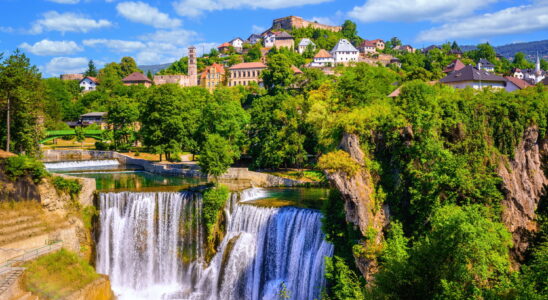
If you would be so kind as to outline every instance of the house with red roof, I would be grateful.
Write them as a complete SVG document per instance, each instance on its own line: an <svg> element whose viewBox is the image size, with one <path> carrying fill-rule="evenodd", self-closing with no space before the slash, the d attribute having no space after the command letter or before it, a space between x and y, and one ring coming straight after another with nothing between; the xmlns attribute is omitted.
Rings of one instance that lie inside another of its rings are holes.
<svg viewBox="0 0 548 300"><path fill-rule="evenodd" d="M200 78L200 85L210 91L223 84L225 76L225 70L223 66L219 64L215 63L210 66L206 67L206 69L201 73Z"/></svg>
<svg viewBox="0 0 548 300"><path fill-rule="evenodd" d="M456 59L443 70L444 73L448 74L452 72L460 70L465 67L465 64L463 63L458 59Z"/></svg>
<svg viewBox="0 0 548 300"><path fill-rule="evenodd" d="M97 87L99 84L99 82L97 78L89 76L86 76L86 77L81 80L80 79L79 85L83 92L95 91Z"/></svg>
<svg viewBox="0 0 548 300"><path fill-rule="evenodd" d="M138 72L135 72L122 79L123 84L127 86L136 85L143 85L149 88L152 84L152 80L151 80L146 76L142 73Z"/></svg>
<svg viewBox="0 0 548 300"><path fill-rule="evenodd" d="M309 64L309 67L330 67L334 65L335 61L332 55L327 51L323 49L320 49L318 53L314 56L313 60L314 61Z"/></svg>

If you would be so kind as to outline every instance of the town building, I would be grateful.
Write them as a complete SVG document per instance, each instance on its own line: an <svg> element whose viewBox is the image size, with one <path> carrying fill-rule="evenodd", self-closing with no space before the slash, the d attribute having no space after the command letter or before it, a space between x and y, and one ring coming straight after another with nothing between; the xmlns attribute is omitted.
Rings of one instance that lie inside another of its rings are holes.
<svg viewBox="0 0 548 300"><path fill-rule="evenodd" d="M522 70L517 68L513 70L513 77L514 77L525 80L526 81L530 84L534 85L542 81L547 77L546 75L546 71L541 69L540 66L540 59L538 55L537 56L537 61L536 59L535 69L524 69Z"/></svg>
<svg viewBox="0 0 548 300"><path fill-rule="evenodd" d="M480 70L484 70L490 72L494 72L496 66L486 59L482 58L478 61L477 65L477 69Z"/></svg>
<svg viewBox="0 0 548 300"><path fill-rule="evenodd" d="M298 48L298 53L302 55L308 48L309 46L314 50L316 49L316 45L311 40L307 38L303 38L299 43Z"/></svg>
<svg viewBox="0 0 548 300"><path fill-rule="evenodd" d="M342 39L338 41L338 42L332 50L331 54L333 57L336 64L347 64L353 62L357 62L359 57L359 51L346 39Z"/></svg>
<svg viewBox="0 0 548 300"><path fill-rule="evenodd" d="M376 45L373 41L369 41L365 40L358 46L359 51L362 53L375 53L376 51Z"/></svg>
<svg viewBox="0 0 548 300"><path fill-rule="evenodd" d="M294 75L304 74L304 72L297 67L293 65L291 66L291 70L292 70Z"/></svg>
<svg viewBox="0 0 548 300"><path fill-rule="evenodd" d="M421 52L424 54L426 54L431 51L436 49L440 49L442 48L436 45L432 45L422 49Z"/></svg>
<svg viewBox="0 0 548 300"><path fill-rule="evenodd" d="M228 42L236 51L236 52L240 53L244 50L243 49L244 40L238 37Z"/></svg>
<svg viewBox="0 0 548 300"><path fill-rule="evenodd" d="M99 83L97 79L98 78L88 76L79 81L79 85L82 91L84 92L95 91Z"/></svg>
<svg viewBox="0 0 548 300"><path fill-rule="evenodd" d="M309 64L309 67L330 67L334 66L335 62L333 57L330 53L323 49L320 49L318 53L314 56L313 60L314 61Z"/></svg>
<svg viewBox="0 0 548 300"><path fill-rule="evenodd" d="M254 34L256 33L252 34L251 34L246 41L248 43L253 45L261 41L261 35L259 34Z"/></svg>
<svg viewBox="0 0 548 300"><path fill-rule="evenodd" d="M488 87L495 89L505 89L507 80L504 78L496 75L484 69L478 69L471 65L468 65L463 68L457 71L451 72L445 77L440 80L441 83L458 88L462 88L471 87L475 89L482 89Z"/></svg>
<svg viewBox="0 0 548 300"><path fill-rule="evenodd" d="M143 85L147 87L149 87L152 85L152 81L148 77L143 74L139 72L135 72L122 79L123 84L127 86L138 85Z"/></svg>
<svg viewBox="0 0 548 300"><path fill-rule="evenodd" d="M169 75L154 75L154 85L172 84L176 84L182 87L186 87L197 86L198 84L197 65L196 48L192 46L188 48L188 75L181 74Z"/></svg>
<svg viewBox="0 0 548 300"><path fill-rule="evenodd" d="M303 18L296 16L289 16L281 18L275 19L274 18L271 30L278 30L282 29L290 31L294 28L298 29L301 28L307 28L309 27L317 29L323 29L335 32L338 32L342 30L342 26L334 26L321 24L317 22L304 20Z"/></svg>
<svg viewBox="0 0 548 300"><path fill-rule="evenodd" d="M444 73L448 74L461 69L465 67L465 64L463 63L458 59L456 59L443 70Z"/></svg>
<svg viewBox="0 0 548 300"><path fill-rule="evenodd" d="M260 62L249 62L247 63L240 63L233 66L228 69L229 71L228 86L234 86L241 85L248 86L251 82L255 82L262 86L262 80L260 76L263 70L267 68L267 66Z"/></svg>
<svg viewBox="0 0 548 300"><path fill-rule="evenodd" d="M84 75L82 74L61 74L60 77L61 80L76 80L80 81L80 80L84 79Z"/></svg>
<svg viewBox="0 0 548 300"><path fill-rule="evenodd" d="M391 61L389 63L390 65L394 65L398 67L399 68L401 68L401 64L402 66L400 59L396 57L393 57L393 58L389 60Z"/></svg>
<svg viewBox="0 0 548 300"><path fill-rule="evenodd" d="M527 88L533 86L524 80L511 76L505 76L506 82L507 80L506 89L507 91L511 92L515 90L519 90Z"/></svg>
<svg viewBox="0 0 548 300"><path fill-rule="evenodd" d="M230 43L226 42L222 44L217 47L218 51L221 53L225 53L230 49L231 45Z"/></svg>
<svg viewBox="0 0 548 300"><path fill-rule="evenodd" d="M219 64L215 63L213 65L209 66L201 73L200 80L200 85L210 91L223 84L225 75L225 70L223 66Z"/></svg>
<svg viewBox="0 0 548 300"><path fill-rule="evenodd" d="M449 54L454 55L458 58L462 58L463 52L459 49L451 49L449 52Z"/></svg>
<svg viewBox="0 0 548 300"><path fill-rule="evenodd" d="M274 47L279 48L285 47L286 48L293 48L294 46L294 38L288 33L284 31L268 31L263 34L263 44L266 48L270 48Z"/></svg>
<svg viewBox="0 0 548 300"><path fill-rule="evenodd" d="M79 122L78 120L77 126L88 126L94 124L95 124L99 125L101 129L107 129L108 125L107 112L91 112L84 114L80 115Z"/></svg>
<svg viewBox="0 0 548 300"><path fill-rule="evenodd" d="M415 52L415 48L414 48L410 45L398 45L394 47L393 50L400 51L404 52L413 53Z"/></svg>

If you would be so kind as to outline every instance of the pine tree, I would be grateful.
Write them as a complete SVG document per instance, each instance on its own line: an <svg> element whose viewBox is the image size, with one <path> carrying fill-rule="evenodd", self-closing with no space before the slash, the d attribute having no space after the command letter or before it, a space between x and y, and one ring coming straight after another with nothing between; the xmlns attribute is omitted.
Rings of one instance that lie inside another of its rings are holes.
<svg viewBox="0 0 548 300"><path fill-rule="evenodd" d="M93 61L94 60L89 60L88 65L88 69L85 71L84 76L97 77L98 73L95 65Z"/></svg>

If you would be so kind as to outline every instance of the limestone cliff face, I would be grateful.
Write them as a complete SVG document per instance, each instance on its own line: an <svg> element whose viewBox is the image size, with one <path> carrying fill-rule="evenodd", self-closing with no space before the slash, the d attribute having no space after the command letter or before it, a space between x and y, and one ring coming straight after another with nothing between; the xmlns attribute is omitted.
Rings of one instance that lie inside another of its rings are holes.
<svg viewBox="0 0 548 300"><path fill-rule="evenodd" d="M374 229L378 233L374 241L368 241L370 247L372 243L377 245L381 243L383 239L383 229L388 223L389 212L386 204L380 208L376 208L374 196L374 188L370 174L367 170L363 169L353 176L349 176L343 172L334 172L327 175L330 182L340 191L345 202L346 220L347 222L355 225L365 237L370 229ZM343 150L349 153L352 158L359 164L363 166L364 162L364 154L361 150L358 137L352 134L345 134L339 147ZM367 280L371 279L371 275L375 273L378 263L374 260L361 257L355 257L357 265L363 275Z"/></svg>
<svg viewBox="0 0 548 300"><path fill-rule="evenodd" d="M521 141L515 151L514 157L509 161L505 161L501 160L498 170L498 175L503 179L503 191L505 195L503 202L503 212L502 219L513 236L514 247L512 253L513 258L518 262L523 259L523 255L529 244L529 239L533 233L537 230L537 225L535 222L535 211L537 208L542 194L546 192L544 188L548 185L548 178L544 169L547 167L543 161L548 155L548 137L539 137L539 130L535 127L531 127L526 130Z"/></svg>

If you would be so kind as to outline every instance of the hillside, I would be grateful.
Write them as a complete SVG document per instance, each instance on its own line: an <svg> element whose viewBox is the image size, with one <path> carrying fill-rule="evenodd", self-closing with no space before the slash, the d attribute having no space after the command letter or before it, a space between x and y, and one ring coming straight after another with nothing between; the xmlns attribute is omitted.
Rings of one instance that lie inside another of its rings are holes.
<svg viewBox="0 0 548 300"><path fill-rule="evenodd" d="M548 40L543 40L541 41L526 42L520 43L515 43L504 45L494 47L496 52L508 58L512 58L518 52L523 52L527 56L529 60L534 60L538 51L540 56L544 58L548 58ZM462 50L467 51L475 49L476 46L467 45L465 46L461 46Z"/></svg>
<svg viewBox="0 0 548 300"><path fill-rule="evenodd" d="M168 64L147 65L141 65L137 67L142 70L145 74L149 71L153 74L155 74L171 65L171 63L166 63Z"/></svg>

